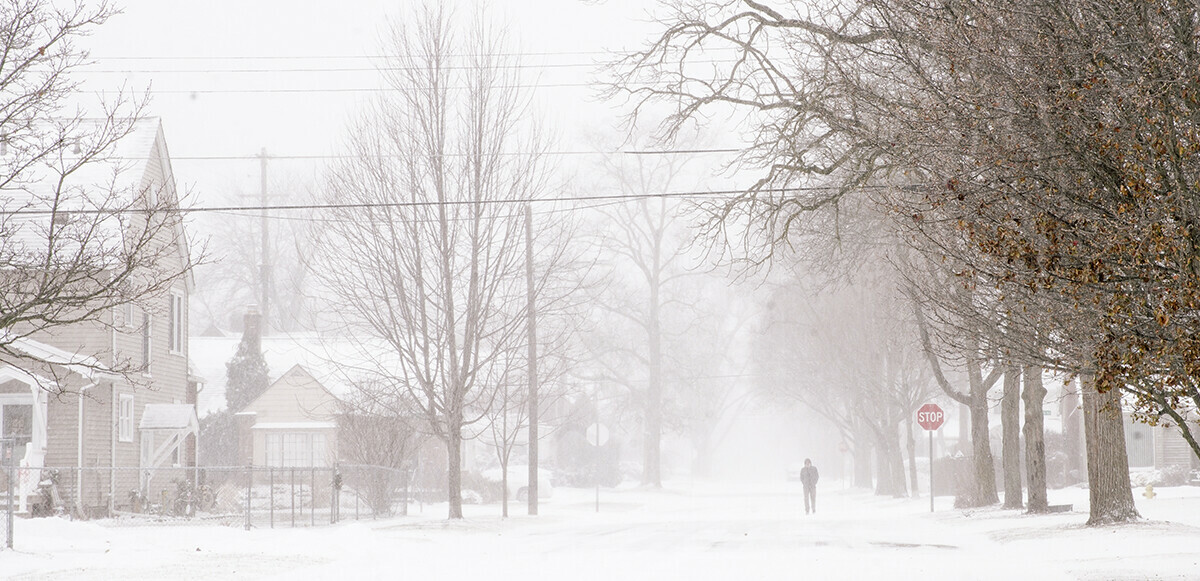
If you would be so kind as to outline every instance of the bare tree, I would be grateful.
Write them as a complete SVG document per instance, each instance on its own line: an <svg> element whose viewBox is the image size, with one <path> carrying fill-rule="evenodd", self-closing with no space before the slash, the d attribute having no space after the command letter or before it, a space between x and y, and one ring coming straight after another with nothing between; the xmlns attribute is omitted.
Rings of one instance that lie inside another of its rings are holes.
<svg viewBox="0 0 1200 581"><path fill-rule="evenodd" d="M692 320L684 337L675 349L678 366L679 386L668 395L666 406L666 423L669 429L685 434L691 441L693 448L692 475L702 477L712 476L713 455L741 415L752 402L753 391L747 388L751 362L741 347L754 330L755 314L748 285L728 285L725 280L696 276L688 280L689 286L701 287L688 295L699 297L685 315Z"/></svg>
<svg viewBox="0 0 1200 581"><path fill-rule="evenodd" d="M606 326L613 340L591 342L594 352L608 379L627 388L638 410L642 431L643 485L662 486L661 444L665 426L664 403L670 378L678 377L682 371L671 353L672 342L682 335L684 328L670 323L676 310L689 308L692 303L683 297L679 283L693 274L686 264L692 236L684 231L685 210L682 204L664 197L655 199L638 199L605 210L604 230L599 234L602 260L611 272L609 285L598 300L598 306L612 318ZM683 180L687 160L678 154L653 157L605 158L603 167L604 175L616 190L625 195L642 195L666 192Z"/></svg>
<svg viewBox="0 0 1200 581"><path fill-rule="evenodd" d="M412 411L410 406L369 397L378 394L392 392L371 386L357 391L349 397L339 400L337 416L339 453L341 458L351 463L373 467L365 471L351 470L346 482L364 496L375 514L391 515L396 489L408 487L415 471L419 447L424 442L419 425L423 418ZM401 514L407 514L407 499L401 506ZM386 470L374 470L375 466Z"/></svg>
<svg viewBox="0 0 1200 581"><path fill-rule="evenodd" d="M56 372L52 364L99 366L98 353L77 353L73 361L50 361L20 346L26 339L52 336L57 329L76 324L114 326L116 308L161 295L192 268L193 258L179 247L186 248L174 182L145 185L121 153L120 144L141 125L142 103L122 90L90 116L82 107L73 73L87 62L88 55L74 43L105 22L115 12L104 3L91 7L34 0L17 0L0 7L0 29L4 30L4 49L0 54L0 187L6 191L0 203L0 349L0 361L20 366L47 366L46 373ZM103 370L125 373L141 370L141 362L122 360L110 363L106 356Z"/></svg>
<svg viewBox="0 0 1200 581"><path fill-rule="evenodd" d="M520 202L534 197L544 185L543 142L527 122L528 98L520 88L518 59L506 48L504 37L479 17L469 26L459 26L446 6L428 4L413 10L391 29L385 75L390 91L374 103L351 130L349 158L332 169L328 182L330 201L341 206L323 227L324 240L314 268L351 330L387 347L387 356L376 359L374 371L426 415L424 425L447 446L449 517L461 519L461 476L463 428L483 418L510 373L508 354L525 345L526 301L524 234Z"/></svg>
<svg viewBox="0 0 1200 581"><path fill-rule="evenodd" d="M315 304L312 274L306 259L313 254L314 234L309 224L320 217L310 210L289 210L286 215L270 215L268 249L264 257L261 244L262 219L257 216L224 214L203 216L196 222L196 229L210 233L210 261L195 270L197 292L192 301L193 327L198 332L211 323L223 330L238 330L241 312L253 304L262 312L261 295L264 258L270 269L269 301L271 306L263 332L268 335L271 331L293 332L316 326L318 318L312 311ZM300 204L312 200L311 186L293 177L271 180L270 192L286 192L289 203Z"/></svg>

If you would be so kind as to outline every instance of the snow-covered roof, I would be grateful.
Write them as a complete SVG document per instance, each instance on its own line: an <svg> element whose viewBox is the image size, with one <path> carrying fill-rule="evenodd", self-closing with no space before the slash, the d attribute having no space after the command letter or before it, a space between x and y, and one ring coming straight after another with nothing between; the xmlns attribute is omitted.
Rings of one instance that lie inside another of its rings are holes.
<svg viewBox="0 0 1200 581"><path fill-rule="evenodd" d="M4 338L11 348L24 353L34 359L61 366L86 378L93 381L100 378L110 378L116 375L94 357L78 353L74 353L46 344L24 337Z"/></svg>
<svg viewBox="0 0 1200 581"><path fill-rule="evenodd" d="M134 121L130 133L115 143L100 159L82 165L63 177L63 167L55 167L53 162L27 168L0 192L0 211L7 213L5 250L15 260L24 255L34 260L44 255L51 224L50 216L44 213L55 207L67 211L111 211L127 205L151 187L164 188L160 195L175 199L174 182L161 133L159 118L146 118ZM101 220L101 228L91 229L94 225L85 219L77 227L85 229L89 253L99 256L116 255L124 230L119 217L114 215ZM164 183L152 184L148 170L154 160L163 173ZM73 151L68 146L61 163L67 168L76 161L69 158ZM87 124L98 125L102 121L84 120L78 133L88 134ZM34 213L14 215L17 211ZM47 134L58 134L53 129Z"/></svg>
<svg viewBox="0 0 1200 581"><path fill-rule="evenodd" d="M194 408L188 404L146 404L139 426L139 430L180 430L193 428L198 425Z"/></svg>
<svg viewBox="0 0 1200 581"><path fill-rule="evenodd" d="M272 335L261 339L261 343L271 384L295 365L300 365L335 397L344 396L351 392L350 381L356 375L355 368L369 369L373 366L369 364L371 350L365 342L346 338L329 338L313 334ZM189 360L195 368L195 373L206 381L197 398L197 412L201 417L220 410L226 406L225 394L227 378L226 363L232 359L240 342L241 337L203 337L191 336L189 340ZM379 354L380 348L373 351Z"/></svg>

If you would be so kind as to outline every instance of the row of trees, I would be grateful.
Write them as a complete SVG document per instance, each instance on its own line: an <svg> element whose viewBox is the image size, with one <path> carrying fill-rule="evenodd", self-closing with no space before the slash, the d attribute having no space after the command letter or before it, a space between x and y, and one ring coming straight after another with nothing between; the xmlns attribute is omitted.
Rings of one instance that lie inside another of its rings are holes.
<svg viewBox="0 0 1200 581"><path fill-rule="evenodd" d="M1092 524L1136 518L1128 482L1121 418L1122 404L1133 405L1140 420L1170 419L1193 445L1186 416L1200 402L1195 344L1197 283L1195 190L1197 24L1191 3L1174 1L972 0L938 3L903 0L836 1L815 6L793 2L778 8L752 0L676 2L660 37L619 64L617 90L627 91L641 108L667 99L678 105L661 127L668 136L699 115L736 110L748 115L757 128L742 160L763 169L761 180L746 194L720 207L715 217L725 229L754 226L749 250L770 252L803 235L814 217L839 232L838 214L867 210L891 217L880 240L895 244L885 261L896 270L937 382L951 397L971 407L979 503L995 502L986 432L986 393L1000 374L1006 375L1004 417L1012 417L1019 369L1032 379L1043 366L1083 377ZM968 387L959 391L939 370L948 360L966 372ZM1030 472L1040 472L1036 421L1029 418ZM1037 379L1025 382L1027 411L1039 409L1043 389Z"/></svg>

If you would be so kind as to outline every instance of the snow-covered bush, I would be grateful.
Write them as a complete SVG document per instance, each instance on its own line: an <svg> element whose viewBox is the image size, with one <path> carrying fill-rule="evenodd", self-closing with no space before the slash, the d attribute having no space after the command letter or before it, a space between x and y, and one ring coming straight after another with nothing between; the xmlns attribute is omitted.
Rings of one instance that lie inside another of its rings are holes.
<svg viewBox="0 0 1200 581"><path fill-rule="evenodd" d="M1143 487L1148 485L1157 486L1179 486L1187 484L1191 476L1190 468L1180 465L1174 465L1159 469L1130 472L1131 487Z"/></svg>

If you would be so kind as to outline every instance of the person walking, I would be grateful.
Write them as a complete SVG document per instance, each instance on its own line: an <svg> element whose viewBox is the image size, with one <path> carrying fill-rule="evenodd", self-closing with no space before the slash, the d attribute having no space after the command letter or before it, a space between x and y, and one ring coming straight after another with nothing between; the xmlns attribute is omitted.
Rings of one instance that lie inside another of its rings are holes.
<svg viewBox="0 0 1200 581"><path fill-rule="evenodd" d="M806 458L804 461L804 466L801 470L800 475L800 480L803 486L805 509L807 514L816 513L816 485L819 479L819 474L817 468L813 466L811 460Z"/></svg>

